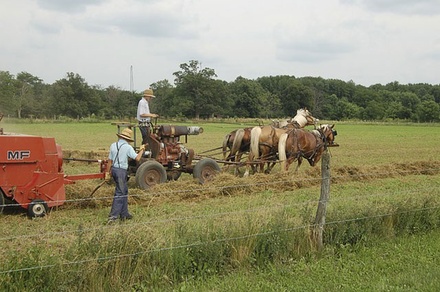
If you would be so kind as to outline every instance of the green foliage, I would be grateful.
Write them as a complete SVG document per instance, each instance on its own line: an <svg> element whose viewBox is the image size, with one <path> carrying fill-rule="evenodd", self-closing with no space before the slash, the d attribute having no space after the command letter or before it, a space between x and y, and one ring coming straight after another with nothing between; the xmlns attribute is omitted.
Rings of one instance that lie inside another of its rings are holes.
<svg viewBox="0 0 440 292"><path fill-rule="evenodd" d="M157 98L151 102L152 111L163 117L181 117L203 119L225 117L254 118L271 118L292 117L298 108L307 107L318 119L345 120L400 120L420 122L436 122L440 120L440 85L420 84L401 85L396 81L385 85L377 84L368 87L357 85L351 80L347 82L340 80L317 77L300 77L283 75L258 78L254 80L238 77L232 82L218 80L214 69L203 67L198 60L191 60L187 63L180 64L180 70L173 73L175 77L173 85L167 80L156 81L150 85L155 91ZM123 119L135 117L137 104L143 93L131 92L111 86L103 89L98 86L91 86L78 74L68 72L65 77L51 84L44 84L41 79L24 71L15 76L6 71L0 71L0 111L10 117L27 118L50 118L62 116L78 119L92 115L108 119Z"/></svg>

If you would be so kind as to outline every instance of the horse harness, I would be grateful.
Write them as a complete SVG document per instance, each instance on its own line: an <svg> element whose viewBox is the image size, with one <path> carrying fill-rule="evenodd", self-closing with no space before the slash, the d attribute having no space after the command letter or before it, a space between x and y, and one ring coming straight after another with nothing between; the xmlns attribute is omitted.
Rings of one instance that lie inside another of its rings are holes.
<svg viewBox="0 0 440 292"><path fill-rule="evenodd" d="M276 136L275 131L276 128L272 126L271 129L271 131L268 137L270 137L272 142L272 144L266 143L268 142L263 142L259 143L259 146L265 146L269 148L270 150L268 154L264 158L269 158L273 156L276 156L277 153L276 152L278 146L274 146L275 144L273 140L275 136ZM285 129L287 134L288 134L296 129L294 128L282 128ZM293 122L292 124L294 124ZM260 157L262 158L264 157Z"/></svg>
<svg viewBox="0 0 440 292"><path fill-rule="evenodd" d="M316 141L316 145L311 154L308 158L306 154L310 152L303 152L300 145L299 141L297 138L298 142L297 145L299 150L296 154L295 156L290 156L292 157L288 159L291 160L295 160L300 158L301 157L306 158L313 166L314 164L314 159L319 149L323 147L327 148L327 138L321 128L319 128L316 130L319 134L319 136L318 136L314 134ZM293 152L289 152L289 157L292 153ZM296 136L296 131L295 134Z"/></svg>

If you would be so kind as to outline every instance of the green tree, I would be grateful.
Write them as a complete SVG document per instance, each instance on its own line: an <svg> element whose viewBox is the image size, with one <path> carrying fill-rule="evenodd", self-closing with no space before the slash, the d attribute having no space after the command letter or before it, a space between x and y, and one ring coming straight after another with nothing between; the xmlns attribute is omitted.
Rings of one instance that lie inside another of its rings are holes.
<svg viewBox="0 0 440 292"><path fill-rule="evenodd" d="M156 113L163 117L174 117L183 116L182 108L190 108L190 103L188 100L184 99L179 100L175 95L175 88L167 79L152 83L151 87L154 91L156 98L151 101L151 108L152 112Z"/></svg>
<svg viewBox="0 0 440 292"><path fill-rule="evenodd" d="M333 120L339 120L342 118L347 118L344 116L340 116L340 114L345 112L343 108L339 114L338 109L338 104L339 100L335 94L331 94L330 96L326 96L320 103L320 109L319 111L313 110L312 114L316 117L321 119L323 118ZM339 106L341 107L345 106L345 104L340 104ZM348 100L347 103L348 105Z"/></svg>
<svg viewBox="0 0 440 292"><path fill-rule="evenodd" d="M342 99L338 101L336 105L337 111L337 116L339 120L350 119L355 119L360 117L362 113L362 108L353 103L349 102L346 98L342 98Z"/></svg>
<svg viewBox="0 0 440 292"><path fill-rule="evenodd" d="M302 108L306 108L310 109L313 114L314 102L314 95L313 90L309 87L305 86L298 80L292 80L287 86L280 94L280 99L283 105L284 110L284 114L288 116L295 116L298 109Z"/></svg>
<svg viewBox="0 0 440 292"><path fill-rule="evenodd" d="M255 79L269 95L268 97L269 105L267 109L269 111L268 116L275 117L292 116L292 113L285 109L284 103L281 99L282 94L283 94L290 83L295 81L295 77L286 75L281 75L277 76L262 77Z"/></svg>
<svg viewBox="0 0 440 292"><path fill-rule="evenodd" d="M270 94L256 81L255 81L241 77L239 77L229 84L230 92L232 98L234 102L234 106L233 115L239 117L246 117L255 118L268 117L270 114L269 110L270 108Z"/></svg>
<svg viewBox="0 0 440 292"><path fill-rule="evenodd" d="M94 96L97 96L98 101L95 103L100 106L95 110L97 115L109 119L114 118L122 119L128 117L135 119L137 107L137 102L141 97L141 95L112 86L110 86L104 90L97 91L99 90L95 89L94 92Z"/></svg>
<svg viewBox="0 0 440 292"><path fill-rule="evenodd" d="M377 101L373 100L369 102L365 108L363 113L362 118L366 120L382 120L385 116L385 110L381 103Z"/></svg>
<svg viewBox="0 0 440 292"><path fill-rule="evenodd" d="M209 116L221 106L221 102L222 92L218 92L218 85L213 78L217 76L214 70L209 68L202 68L201 63L192 59L189 63L182 64L180 65L181 71L174 72L176 86L175 91L176 102L180 102L182 111L186 115L198 118L202 115L205 116Z"/></svg>
<svg viewBox="0 0 440 292"><path fill-rule="evenodd" d="M51 104L53 112L57 115L64 115L73 118L78 118L85 117L92 113L96 109L95 104L97 101L93 91L81 76L70 72L71 73L67 73L67 77L57 81L51 86Z"/></svg>
<svg viewBox="0 0 440 292"><path fill-rule="evenodd" d="M438 104L433 100L428 100L421 102L416 108L415 116L419 122L438 122L440 119L440 105Z"/></svg>
<svg viewBox="0 0 440 292"><path fill-rule="evenodd" d="M40 115L43 111L44 107L48 103L44 100L44 96L42 94L44 85L41 79L26 72L22 72L17 75L17 84L16 105L17 117L20 118L22 117L22 111L25 111L26 115L36 116Z"/></svg>
<svg viewBox="0 0 440 292"><path fill-rule="evenodd" d="M419 97L415 94L411 92L401 92L398 94L399 98L399 102L400 102L402 106L397 114L398 118L403 119L410 119L413 114L415 114L416 109L417 107L420 103L421 102Z"/></svg>
<svg viewBox="0 0 440 292"><path fill-rule="evenodd" d="M15 99L16 83L15 76L11 74L7 71L0 71L0 113L7 115L11 115L15 114L15 110L16 106L14 105Z"/></svg>

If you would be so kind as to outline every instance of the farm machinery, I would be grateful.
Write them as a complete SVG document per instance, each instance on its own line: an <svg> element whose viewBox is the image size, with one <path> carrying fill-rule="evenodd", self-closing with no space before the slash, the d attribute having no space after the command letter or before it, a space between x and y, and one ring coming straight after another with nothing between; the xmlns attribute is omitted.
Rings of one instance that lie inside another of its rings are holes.
<svg viewBox="0 0 440 292"><path fill-rule="evenodd" d="M65 184L72 184L79 180L92 179L105 179L108 160L99 160L68 158L64 158L61 146L56 143L54 138L8 133L0 129L0 213L2 213L5 206L16 204L27 210L29 217L41 217L45 215L49 208L60 206L66 201ZM141 188L147 189L156 184L163 183L169 180L177 180L182 173L191 173L201 184L210 179L221 170L216 161L210 158L196 159L193 149L187 149L180 141L181 136L196 135L204 131L199 127L193 127L160 125L153 127L145 153L140 161L130 160L128 172L130 176L135 176L137 185ZM95 173L68 175L63 172L63 163L65 159L99 163L99 172ZM118 132L121 126L135 126L126 124L118 124Z"/></svg>
<svg viewBox="0 0 440 292"><path fill-rule="evenodd" d="M74 183L78 180L91 179L104 179L107 166L107 160L97 160L100 164L100 173L72 175L66 175L63 170L63 159L61 146L56 143L54 138L15 134L8 134L1 131L0 134L0 214L7 203L12 204L16 203L27 210L30 217L41 217L45 215L49 208L62 205L65 201L65 185Z"/></svg>
<svg viewBox="0 0 440 292"><path fill-rule="evenodd" d="M203 132L203 128L196 126L156 125L151 125L151 133L148 139L146 150L140 161L130 160L128 172L130 176L135 176L136 184L143 189L147 189L157 184L163 183L167 181L176 180L184 173L192 174L197 181L202 184L211 179L221 170L218 164L214 159L208 158L201 158L195 155L194 149L188 149L180 139L184 136L186 144L188 135L198 135ZM135 129L135 138L136 136L136 126L122 123L118 125L118 133L121 127L129 127Z"/></svg>

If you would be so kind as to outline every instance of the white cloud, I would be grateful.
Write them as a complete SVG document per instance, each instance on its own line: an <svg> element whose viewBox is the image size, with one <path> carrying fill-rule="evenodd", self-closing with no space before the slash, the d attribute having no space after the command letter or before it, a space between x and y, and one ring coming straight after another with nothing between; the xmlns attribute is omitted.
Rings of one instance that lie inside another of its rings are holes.
<svg viewBox="0 0 440 292"><path fill-rule="evenodd" d="M408 15L436 15L440 14L440 4L438 0L416 0L418 1L410 0L341 0L342 3L354 5L360 5L374 12L383 13L403 14Z"/></svg>
<svg viewBox="0 0 440 292"><path fill-rule="evenodd" d="M219 79L231 81L240 76L251 78L273 75L316 76L339 79L366 85L396 81L403 83L423 82L437 84L440 71L438 50L440 45L436 30L440 23L440 6L437 1L321 0L308 2L297 0L275 0L270 2L259 0L153 0L149 1L133 0L58 1L40 0L20 0L12 1L0 0L3 8L0 12L0 70L10 71L13 75L25 70L49 83L65 77L66 72L78 73L91 85L98 84L104 87L114 85L128 89L130 66L133 66L135 90L139 91L154 82L165 79L174 80L172 73L179 70L179 65L197 59L204 66L215 70Z"/></svg>
<svg viewBox="0 0 440 292"><path fill-rule="evenodd" d="M73 13L79 13L83 12L90 6L94 5L98 5L104 2L104 0L74 0L76 1L68 0L55 0L57 1L49 0L36 0L38 6L43 9L50 10L58 12L63 12L68 14Z"/></svg>

